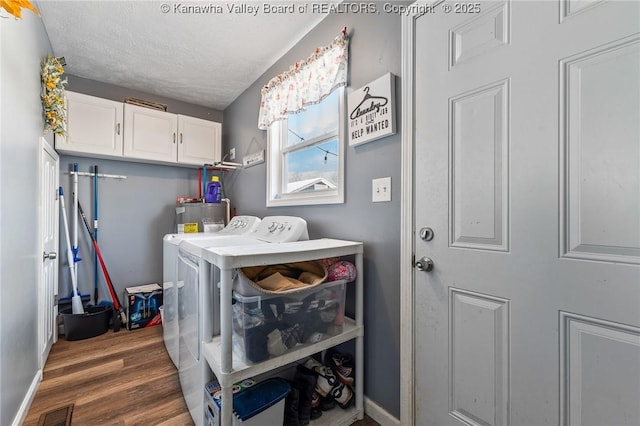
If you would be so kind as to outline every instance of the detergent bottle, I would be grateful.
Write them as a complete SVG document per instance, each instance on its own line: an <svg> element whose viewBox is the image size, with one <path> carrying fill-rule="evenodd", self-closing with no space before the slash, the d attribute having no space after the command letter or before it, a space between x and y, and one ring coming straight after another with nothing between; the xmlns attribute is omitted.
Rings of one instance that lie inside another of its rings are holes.
<svg viewBox="0 0 640 426"><path fill-rule="evenodd" d="M211 181L207 183L205 194L205 203L220 203L222 198L221 193L221 185L218 176L212 176Z"/></svg>

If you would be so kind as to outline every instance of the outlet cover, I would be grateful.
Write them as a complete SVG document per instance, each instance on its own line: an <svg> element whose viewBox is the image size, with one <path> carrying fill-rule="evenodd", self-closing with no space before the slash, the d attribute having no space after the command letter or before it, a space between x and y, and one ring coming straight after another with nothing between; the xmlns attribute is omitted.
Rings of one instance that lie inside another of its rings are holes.
<svg viewBox="0 0 640 426"><path fill-rule="evenodd" d="M235 158L235 148L231 148L229 154L229 156L230 160L234 160Z"/></svg>
<svg viewBox="0 0 640 426"><path fill-rule="evenodd" d="M391 177L372 179L372 202L386 202L391 201Z"/></svg>

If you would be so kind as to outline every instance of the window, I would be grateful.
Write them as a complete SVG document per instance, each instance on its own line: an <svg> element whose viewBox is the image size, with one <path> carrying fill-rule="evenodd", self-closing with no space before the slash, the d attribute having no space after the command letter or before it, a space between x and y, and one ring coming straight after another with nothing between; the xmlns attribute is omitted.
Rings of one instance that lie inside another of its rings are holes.
<svg viewBox="0 0 640 426"><path fill-rule="evenodd" d="M344 87L336 89L318 104L312 105L297 114L290 114L285 119L274 121L268 128L269 147L267 159L267 206L277 206L344 203L344 197L344 95Z"/></svg>

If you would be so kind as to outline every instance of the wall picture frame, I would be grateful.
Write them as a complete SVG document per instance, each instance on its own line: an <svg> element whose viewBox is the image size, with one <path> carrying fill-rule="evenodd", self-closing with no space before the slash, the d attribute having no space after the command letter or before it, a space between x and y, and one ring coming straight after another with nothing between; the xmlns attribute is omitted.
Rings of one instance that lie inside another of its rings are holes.
<svg viewBox="0 0 640 426"><path fill-rule="evenodd" d="M395 82L395 75L391 73L386 74L348 95L348 139L350 147L359 145L392 135L396 133Z"/></svg>

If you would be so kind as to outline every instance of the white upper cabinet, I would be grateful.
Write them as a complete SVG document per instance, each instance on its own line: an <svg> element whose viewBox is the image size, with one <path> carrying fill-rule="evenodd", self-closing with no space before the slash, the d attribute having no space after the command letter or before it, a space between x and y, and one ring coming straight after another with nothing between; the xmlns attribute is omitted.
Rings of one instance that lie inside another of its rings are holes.
<svg viewBox="0 0 640 426"><path fill-rule="evenodd" d="M221 149L221 124L210 121L182 115L178 115L178 144L177 159L178 163L199 165L208 164L212 164L216 161L220 161Z"/></svg>
<svg viewBox="0 0 640 426"><path fill-rule="evenodd" d="M67 137L55 136L55 146L57 150L74 154L89 154L97 156L123 157L123 103L67 91L66 96L67 122Z"/></svg>
<svg viewBox="0 0 640 426"><path fill-rule="evenodd" d="M66 96L68 119L68 137L56 137L55 147L61 152L90 157L116 157L126 160L180 165L199 166L221 160L221 123L171 113L67 91Z"/></svg>
<svg viewBox="0 0 640 426"><path fill-rule="evenodd" d="M165 112L128 104L124 104L125 123L124 140L124 153L125 157L145 160L177 163L177 115Z"/></svg>

